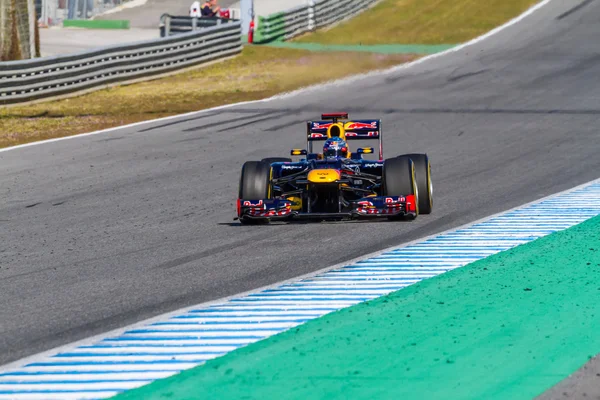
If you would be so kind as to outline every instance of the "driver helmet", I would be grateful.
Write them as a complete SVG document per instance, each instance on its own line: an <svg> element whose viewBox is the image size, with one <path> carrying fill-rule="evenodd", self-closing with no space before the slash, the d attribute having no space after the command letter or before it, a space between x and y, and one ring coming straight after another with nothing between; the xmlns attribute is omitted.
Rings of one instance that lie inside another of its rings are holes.
<svg viewBox="0 0 600 400"><path fill-rule="evenodd" d="M333 137L325 141L323 149L323 154L324 158L339 157L347 157L349 151L347 143L339 137Z"/></svg>

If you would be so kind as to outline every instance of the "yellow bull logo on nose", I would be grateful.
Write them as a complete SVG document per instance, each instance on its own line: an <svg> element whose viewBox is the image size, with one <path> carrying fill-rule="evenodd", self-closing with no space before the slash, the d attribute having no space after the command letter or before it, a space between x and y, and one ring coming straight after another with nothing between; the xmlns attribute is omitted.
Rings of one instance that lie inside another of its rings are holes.
<svg viewBox="0 0 600 400"><path fill-rule="evenodd" d="M338 170L330 169L318 169L310 171L307 178L309 182L314 183L334 183L340 179L340 174Z"/></svg>

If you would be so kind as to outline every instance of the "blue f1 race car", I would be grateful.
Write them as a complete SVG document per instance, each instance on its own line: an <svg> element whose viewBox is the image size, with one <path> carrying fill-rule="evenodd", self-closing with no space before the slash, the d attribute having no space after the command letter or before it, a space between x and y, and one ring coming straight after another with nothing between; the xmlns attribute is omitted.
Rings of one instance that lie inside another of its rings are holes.
<svg viewBox="0 0 600 400"><path fill-rule="evenodd" d="M414 219L419 214L431 214L433 204L430 162L426 154L407 154L383 160L381 120L361 120L349 121L347 113L322 114L320 121L307 121L307 149L293 149L290 155L305 157L295 162L288 158L273 157L257 161L248 161L242 167L237 205L237 219L243 224L267 223L271 221L310 220L316 221L329 220L384 218L395 220ZM371 147L358 148L355 152L351 152L347 142L356 140L378 140L379 159L375 160L362 159L364 155L373 154L375 150ZM321 154L313 152L313 143L319 141L324 142Z"/></svg>

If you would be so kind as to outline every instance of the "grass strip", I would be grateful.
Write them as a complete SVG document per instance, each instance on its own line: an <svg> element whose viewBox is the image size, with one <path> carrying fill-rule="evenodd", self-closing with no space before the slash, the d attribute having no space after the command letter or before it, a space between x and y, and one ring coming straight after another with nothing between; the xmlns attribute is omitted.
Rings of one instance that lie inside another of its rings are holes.
<svg viewBox="0 0 600 400"><path fill-rule="evenodd" d="M331 314L208 362L204 365L116 397L117 400L200 399L409 399L530 399L577 369L600 350L600 321L597 304L600 291L600 216L584 223L411 286L387 296Z"/></svg>
<svg viewBox="0 0 600 400"><path fill-rule="evenodd" d="M397 55L363 54L354 58L352 53L313 53L308 51L251 46L244 48L242 56L204 68L156 80L97 91L86 95L63 100L11 108L0 109L0 148L34 141L71 135L228 104L244 101L261 99L280 93L346 76L386 68L415 59L415 55ZM347 63L348 57L352 57L352 63Z"/></svg>
<svg viewBox="0 0 600 400"><path fill-rule="evenodd" d="M91 29L130 29L130 20L63 20L63 27L71 27Z"/></svg>
<svg viewBox="0 0 600 400"><path fill-rule="evenodd" d="M354 18L330 28L325 28L315 33L297 38L294 42L348 45L355 44L369 45L384 44L444 44L463 43L488 31L510 20L538 2L538 0L384 0L371 9Z"/></svg>

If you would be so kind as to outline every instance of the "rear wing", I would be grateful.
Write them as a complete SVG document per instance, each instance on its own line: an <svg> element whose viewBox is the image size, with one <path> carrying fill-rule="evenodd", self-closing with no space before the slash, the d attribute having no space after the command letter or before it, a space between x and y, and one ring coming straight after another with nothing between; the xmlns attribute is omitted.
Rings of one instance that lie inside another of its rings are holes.
<svg viewBox="0 0 600 400"><path fill-rule="evenodd" d="M381 120L357 120L355 121L342 122L345 133L345 138L348 140L352 140L379 139L381 132ZM329 121L307 121L307 141L323 141L329 139L328 132L329 128L337 124ZM340 136L335 134L331 136Z"/></svg>
<svg viewBox="0 0 600 400"><path fill-rule="evenodd" d="M381 120L377 119L345 121L338 122L337 119L327 119L329 120L307 121L307 152L312 153L313 142L318 141L324 141L331 137L338 136L344 136L345 140L349 141L358 140L379 140L379 153L380 159L383 159L382 144L382 135ZM325 114L321 117L328 118L329 114Z"/></svg>

